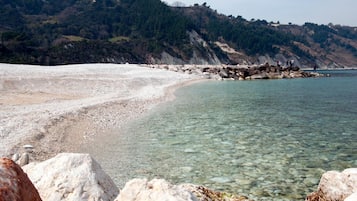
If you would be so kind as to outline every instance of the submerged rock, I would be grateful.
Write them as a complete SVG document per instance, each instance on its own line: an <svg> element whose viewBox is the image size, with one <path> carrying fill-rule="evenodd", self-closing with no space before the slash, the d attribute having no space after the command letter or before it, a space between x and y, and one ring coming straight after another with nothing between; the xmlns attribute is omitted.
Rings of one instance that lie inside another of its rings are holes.
<svg viewBox="0 0 357 201"><path fill-rule="evenodd" d="M180 186L192 193L198 201L210 201L208 200L215 201L253 201L244 196L240 196L234 195L227 193L214 191L205 187L191 184L184 184Z"/></svg>
<svg viewBox="0 0 357 201"><path fill-rule="evenodd" d="M356 196L357 188L357 168L350 168L352 169L347 169L342 172L333 171L329 171L323 174L316 192L314 192L307 196L306 201L346 201L355 200Z"/></svg>
<svg viewBox="0 0 357 201"><path fill-rule="evenodd" d="M23 171L20 166L13 161L7 158L0 158L0 201L41 201L40 195L28 177Z"/></svg>
<svg viewBox="0 0 357 201"><path fill-rule="evenodd" d="M112 201L118 195L119 191L110 177L105 173L97 162L87 154L73 154L64 153L56 155L57 156L41 163L31 163L23 167L25 172L29 175L29 177L34 183L42 198L47 201L86 201L90 200L97 201Z"/></svg>

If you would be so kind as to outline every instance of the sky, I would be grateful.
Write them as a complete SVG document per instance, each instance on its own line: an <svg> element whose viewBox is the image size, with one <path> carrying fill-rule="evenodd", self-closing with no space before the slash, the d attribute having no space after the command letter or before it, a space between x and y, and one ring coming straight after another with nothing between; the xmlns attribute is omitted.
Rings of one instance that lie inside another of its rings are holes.
<svg viewBox="0 0 357 201"><path fill-rule="evenodd" d="M256 19L271 21L276 22L278 21L282 24L286 24L290 23L301 25L307 22L326 25L330 23L357 27L357 0L163 0L170 5L174 2L181 2L188 6L197 3L201 6L205 1L213 10L226 15L241 16L247 20Z"/></svg>

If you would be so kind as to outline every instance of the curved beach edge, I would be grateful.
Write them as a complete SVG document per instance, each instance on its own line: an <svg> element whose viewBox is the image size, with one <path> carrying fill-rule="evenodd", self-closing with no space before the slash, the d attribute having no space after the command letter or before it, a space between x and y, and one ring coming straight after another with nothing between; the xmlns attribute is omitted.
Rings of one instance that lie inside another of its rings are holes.
<svg viewBox="0 0 357 201"><path fill-rule="evenodd" d="M63 152L77 152L80 146L84 146L95 138L114 129L119 130L129 122L134 120L156 105L165 101L173 100L175 89L205 80L197 75L182 74L165 70L152 69L132 64L88 64L57 66L40 66L5 64L0 64L0 118L0 137L1 141L0 150L0 155L9 157L24 152L27 144L33 146L31 160L44 160Z"/></svg>

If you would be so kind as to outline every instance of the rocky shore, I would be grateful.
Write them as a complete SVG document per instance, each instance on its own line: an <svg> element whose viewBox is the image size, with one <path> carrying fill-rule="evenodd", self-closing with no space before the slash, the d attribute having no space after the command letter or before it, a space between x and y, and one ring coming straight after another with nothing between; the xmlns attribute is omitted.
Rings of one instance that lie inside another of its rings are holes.
<svg viewBox="0 0 357 201"><path fill-rule="evenodd" d="M252 201L248 197L215 191L202 186L191 184L172 184L162 179L154 179L150 181L146 179L134 179L127 182L123 189L119 189L108 175L104 172L99 164L88 154L62 153L54 157L43 162L31 163L21 167L10 159L6 158L0 158L0 200L5 201L9 200L16 201L24 200L29 201L119 201L207 201ZM355 201L357 197L357 168L353 169L347 169L342 172L330 171L323 174L317 191L312 193L306 197L306 201Z"/></svg>
<svg viewBox="0 0 357 201"><path fill-rule="evenodd" d="M282 79L301 78L318 77L322 77L326 75L315 72L309 72L301 70L299 67L293 66L285 66L287 67L268 65L270 64L263 64L265 65L245 66L221 65L150 65L147 67L158 69L165 69L170 71L179 72L187 74L193 74L200 75L204 77L209 79L226 80L246 80L269 79Z"/></svg>
<svg viewBox="0 0 357 201"><path fill-rule="evenodd" d="M151 69L136 65L92 64L51 67L21 65L0 64L0 156L14 156L14 160L23 166L23 170L12 160L5 158L0 159L0 200L75 200L107 200L114 201L133 200L180 200L249 200L246 196L233 195L208 189L204 187L191 184L175 185L161 179L155 179L151 181L144 179L135 179L127 182L124 188L120 190L92 157L87 154L66 154L62 152L74 152L78 145L92 139L94 135L101 135L112 128L119 128L140 115L158 103L172 98L172 91L179 86L199 80L203 78L244 80L255 79L275 79L305 77L311 76L296 68L289 68L285 69L272 66L253 66L249 67L227 66L147 66L155 69ZM349 192L356 193L356 180L352 180L353 189L342 195L340 200L347 199ZM307 198L313 201L317 201L321 195L314 194ZM30 149L31 154L20 150L24 149ZM29 161L44 161L29 164ZM13 153L24 153L18 156ZM326 194L324 190L317 190Z"/></svg>
<svg viewBox="0 0 357 201"><path fill-rule="evenodd" d="M6 158L0 158L0 201L41 201L39 200L47 201L165 201L169 200L176 201L205 201L209 200L216 201L251 201L247 197L229 194L212 190L205 187L192 184L186 184L174 185L162 179L154 179L150 181L146 179L134 179L127 182L124 188L120 190L115 185L111 178L103 171L101 167L92 157L87 154L61 153L54 157L45 161L37 163L31 163L25 166L21 167L10 159Z"/></svg>

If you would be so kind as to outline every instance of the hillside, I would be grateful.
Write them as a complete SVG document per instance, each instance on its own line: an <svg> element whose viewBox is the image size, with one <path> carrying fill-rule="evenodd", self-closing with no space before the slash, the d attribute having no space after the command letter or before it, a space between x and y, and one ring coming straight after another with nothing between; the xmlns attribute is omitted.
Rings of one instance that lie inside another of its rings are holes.
<svg viewBox="0 0 357 201"><path fill-rule="evenodd" d="M170 7L158 0L70 0L66 1L54 0L0 0L0 33L1 37L0 52L0 62L52 65L78 63L95 63L99 62L112 63L187 64L258 64L268 62L273 64L278 61L284 63L290 60L296 61L296 65L303 67L311 67L318 64L321 68L330 67L344 67L357 66L357 28L334 25L319 25L307 22L304 26L290 25L281 25L277 23L269 23L264 20L247 21L243 17L226 16L218 13L205 4L188 7Z"/></svg>

